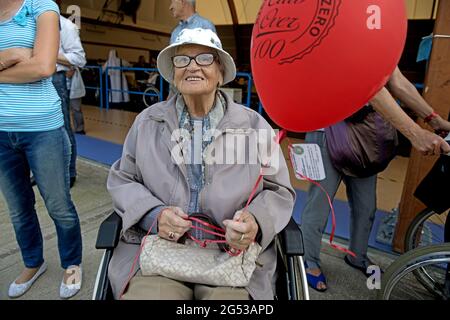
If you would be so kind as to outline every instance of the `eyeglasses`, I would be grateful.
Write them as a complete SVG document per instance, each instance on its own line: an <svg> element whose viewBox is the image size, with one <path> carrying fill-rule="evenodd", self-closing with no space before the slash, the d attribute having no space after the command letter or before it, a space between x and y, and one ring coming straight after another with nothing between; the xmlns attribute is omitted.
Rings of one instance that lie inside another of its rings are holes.
<svg viewBox="0 0 450 320"><path fill-rule="evenodd" d="M184 68L188 66L191 62L193 60L200 66L208 66L213 64L217 57L217 56L211 53L201 53L194 57L192 57L185 55L179 55L172 57L172 61L174 66L177 68Z"/></svg>

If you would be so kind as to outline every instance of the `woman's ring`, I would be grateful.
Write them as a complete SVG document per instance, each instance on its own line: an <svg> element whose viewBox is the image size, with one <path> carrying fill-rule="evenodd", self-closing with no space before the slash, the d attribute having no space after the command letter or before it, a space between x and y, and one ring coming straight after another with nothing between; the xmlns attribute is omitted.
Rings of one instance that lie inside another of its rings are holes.
<svg viewBox="0 0 450 320"><path fill-rule="evenodd" d="M173 232L169 232L169 236L168 234L169 239L173 240L175 237L175 233Z"/></svg>

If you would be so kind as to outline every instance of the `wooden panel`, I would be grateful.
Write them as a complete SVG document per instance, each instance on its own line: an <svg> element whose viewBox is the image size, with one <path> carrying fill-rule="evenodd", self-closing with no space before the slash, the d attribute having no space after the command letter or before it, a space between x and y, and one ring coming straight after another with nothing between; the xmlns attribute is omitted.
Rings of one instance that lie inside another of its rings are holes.
<svg viewBox="0 0 450 320"><path fill-rule="evenodd" d="M105 61L108 57L110 49L116 49L119 57L131 63L134 63L138 61L138 56L143 55L148 60L149 55L149 51L144 49L130 48L121 47L113 44L104 44L82 43L85 50L87 58L90 60L100 60Z"/></svg>
<svg viewBox="0 0 450 320"><path fill-rule="evenodd" d="M433 4L433 0L418 0L416 6L414 17L414 19L431 19L432 15Z"/></svg>
<svg viewBox="0 0 450 320"><path fill-rule="evenodd" d="M406 0L407 14L409 19L431 19L431 17L436 18L438 0ZM436 1L436 5L433 13L433 5Z"/></svg>
<svg viewBox="0 0 450 320"><path fill-rule="evenodd" d="M405 3L406 3L407 13L408 19L413 19L415 11L416 3L417 0L406 0Z"/></svg>
<svg viewBox="0 0 450 320"><path fill-rule="evenodd" d="M256 18L263 1L261 0L235 0L235 4L237 9L239 21L240 24L253 24L256 20Z"/></svg>
<svg viewBox="0 0 450 320"><path fill-rule="evenodd" d="M170 32L175 26L177 22L172 16L169 10L170 0L154 0L150 1L142 1L141 6L139 9L137 17L137 24L134 24L131 17L125 17L125 19L122 23L123 26L129 26L143 28L145 29L163 32ZM83 18L97 19L101 15L101 11L104 1L96 0L97 1L89 0L81 0L75 1L63 0L62 8L61 12L65 13L68 5L78 5L81 9L81 14ZM111 2L111 8L116 7Z"/></svg>
<svg viewBox="0 0 450 320"><path fill-rule="evenodd" d="M450 105L447 100L450 95L450 42L449 38L435 38L428 73L425 83L426 85L424 97L431 106L443 117L447 119L450 111ZM429 172L436 159L435 158L421 156L415 149L412 153L407 173L399 213L399 219L396 230L394 242L394 250L402 252L404 237L409 225L412 220L423 207L423 206L413 195L416 188L425 175ZM438 14L434 34L450 35L450 1L441 1L439 5ZM423 122L419 122L421 126L425 127Z"/></svg>
<svg viewBox="0 0 450 320"><path fill-rule="evenodd" d="M440 0L436 0L435 4L434 7L435 5L433 17L435 20L437 16L437 14L439 3Z"/></svg>
<svg viewBox="0 0 450 320"><path fill-rule="evenodd" d="M116 43L125 46L144 48L151 50L161 50L169 43L169 34L165 35L159 35L143 32L141 31L127 30L119 26L107 27L84 22L81 26L80 36L82 41L87 41L99 43Z"/></svg>
<svg viewBox="0 0 450 320"><path fill-rule="evenodd" d="M196 4L197 10L199 14L207 18L212 21L216 25L232 25L233 20L229 10L227 0L205 0L201 1L197 1Z"/></svg>

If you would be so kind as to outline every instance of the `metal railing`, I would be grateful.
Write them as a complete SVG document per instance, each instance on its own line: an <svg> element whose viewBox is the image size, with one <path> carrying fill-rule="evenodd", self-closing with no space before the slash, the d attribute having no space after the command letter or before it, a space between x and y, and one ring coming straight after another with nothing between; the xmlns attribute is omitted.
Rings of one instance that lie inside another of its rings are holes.
<svg viewBox="0 0 450 320"><path fill-rule="evenodd" d="M164 83L162 76L160 76L159 86L158 91L159 89L159 96L155 94L151 93L147 93L139 91L122 90L109 88L109 84L108 80L109 70L133 71L144 71L149 73L151 72L155 72L159 73L159 70L154 68L145 68L125 67L107 67L104 72L105 76L106 92L107 99L106 100L106 110L109 110L110 98L110 93L115 92L119 92L138 95L154 96L158 96L159 100L162 101L163 99L163 91Z"/></svg>
<svg viewBox="0 0 450 320"><path fill-rule="evenodd" d="M236 75L238 77L243 77L248 79L247 92L246 102L243 104L249 108L251 107L251 97L253 82L252 75L249 73L242 72L238 72Z"/></svg>
<svg viewBox="0 0 450 320"><path fill-rule="evenodd" d="M109 70L134 71L143 71L149 73L155 72L159 73L159 70L155 68L147 68L125 67L109 67L105 68L104 73L101 66L85 66L84 69L93 69L98 70L99 74L99 86L95 87L87 86L84 88L94 90L99 90L100 108L106 105L106 110L109 110L110 100L110 94L113 92L122 92L130 94L146 96L158 96L154 93L147 93L140 91L126 90L114 89L110 88L110 85L108 80ZM241 77L247 79L247 88L245 101L243 101L243 105L249 108L251 107L253 80L251 73L243 72L238 72L235 77ZM163 95L164 83L164 79L160 74L159 84L159 88L155 87L160 91L158 97L161 102L164 98ZM258 113L262 114L262 106L259 101ZM107 98L104 101L104 91ZM103 90L105 87L105 91Z"/></svg>

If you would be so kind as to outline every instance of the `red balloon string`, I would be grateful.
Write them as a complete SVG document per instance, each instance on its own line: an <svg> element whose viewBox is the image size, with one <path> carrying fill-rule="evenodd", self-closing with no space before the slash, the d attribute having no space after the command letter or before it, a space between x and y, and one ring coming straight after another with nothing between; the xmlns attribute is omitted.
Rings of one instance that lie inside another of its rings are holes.
<svg viewBox="0 0 450 320"><path fill-rule="evenodd" d="M333 242L335 234L336 226L336 217L334 208L331 197L328 193L320 183L309 178L304 175L300 172L296 171L296 173L303 179L317 186L326 194L327 200L331 210L332 218L332 228L329 241L330 246L342 252L349 254L354 257L356 257L356 254L348 249L345 248L335 244ZM294 162L292 158L292 144L288 138L288 147L289 157L292 167L296 170L296 167L294 166Z"/></svg>

